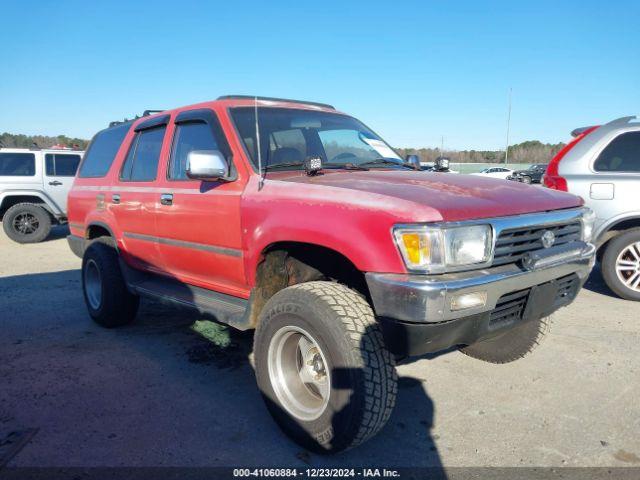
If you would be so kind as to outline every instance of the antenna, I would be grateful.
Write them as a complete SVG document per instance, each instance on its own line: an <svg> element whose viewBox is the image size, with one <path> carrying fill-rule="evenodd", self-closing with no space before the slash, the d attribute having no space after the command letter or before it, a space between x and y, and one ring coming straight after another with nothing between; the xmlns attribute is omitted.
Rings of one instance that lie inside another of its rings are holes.
<svg viewBox="0 0 640 480"><path fill-rule="evenodd" d="M505 159L505 165L509 164L508 163L509 138L510 130L511 107L512 99L512 88L509 89L508 106L508 110L507 127L506 136Z"/></svg>
<svg viewBox="0 0 640 480"><path fill-rule="evenodd" d="M258 98L256 95L254 98L255 126L256 136L257 153L259 174L260 178L258 186L259 192L262 188L264 183L264 179L262 171L261 149L259 129L258 112Z"/></svg>

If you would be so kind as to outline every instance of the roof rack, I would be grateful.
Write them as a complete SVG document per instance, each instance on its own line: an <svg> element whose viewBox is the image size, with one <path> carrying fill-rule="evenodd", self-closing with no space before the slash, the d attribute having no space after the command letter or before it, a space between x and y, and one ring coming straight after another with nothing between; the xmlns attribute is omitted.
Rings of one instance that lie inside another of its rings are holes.
<svg viewBox="0 0 640 480"><path fill-rule="evenodd" d="M276 101L283 102L296 103L317 106L330 109L335 110L335 107L331 105L323 103L309 101L305 101L282 98L272 97L255 96L247 95L226 95L222 96L218 96L217 100L237 100L241 99L248 100L254 100L254 99L266 101Z"/></svg>
<svg viewBox="0 0 640 480"><path fill-rule="evenodd" d="M147 109L149 110L144 110L142 115L136 115L134 118L130 119L125 118L124 120L120 121L112 121L108 124L109 128L119 125L132 122L140 118L158 113L165 111L166 110L159 110Z"/></svg>

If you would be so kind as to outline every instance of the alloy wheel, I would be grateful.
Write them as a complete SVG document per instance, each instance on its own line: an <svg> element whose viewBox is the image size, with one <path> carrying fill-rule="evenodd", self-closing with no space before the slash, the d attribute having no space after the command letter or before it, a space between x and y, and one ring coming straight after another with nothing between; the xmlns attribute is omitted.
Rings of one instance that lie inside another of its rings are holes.
<svg viewBox="0 0 640 480"><path fill-rule="evenodd" d="M270 381L278 399L288 413L298 419L306 421L314 420L321 416L328 404L331 386L330 374L326 358L317 341L305 330L296 326L285 326L276 332L270 341L268 353L268 370Z"/></svg>

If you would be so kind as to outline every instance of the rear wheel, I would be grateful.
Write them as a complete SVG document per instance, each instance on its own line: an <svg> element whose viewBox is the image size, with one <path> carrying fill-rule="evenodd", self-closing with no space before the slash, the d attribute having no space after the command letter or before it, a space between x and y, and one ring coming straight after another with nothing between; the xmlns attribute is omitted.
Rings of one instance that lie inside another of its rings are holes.
<svg viewBox="0 0 640 480"><path fill-rule="evenodd" d="M549 331L550 321L550 317L546 317L538 320L531 320L504 333L495 337L461 348L461 352L471 357L491 363L500 364L512 362L521 358L528 354L538 346Z"/></svg>
<svg viewBox="0 0 640 480"><path fill-rule="evenodd" d="M640 301L640 229L633 229L616 237L607 244L602 260L602 271L604 280L611 290L623 299Z"/></svg>
<svg viewBox="0 0 640 480"><path fill-rule="evenodd" d="M300 284L281 290L269 300L262 311L254 339L254 351L257 382L268 409L283 431L306 448L321 452L336 452L356 446L376 434L387 422L395 403L397 384L394 359L384 346L382 335L369 305L359 294L340 284L319 281Z"/></svg>
<svg viewBox="0 0 640 480"><path fill-rule="evenodd" d="M51 228L51 217L47 211L39 205L30 203L20 203L9 208L5 213L3 217L3 228L8 237L17 242L22 244L42 242L49 235Z"/></svg>
<svg viewBox="0 0 640 480"><path fill-rule="evenodd" d="M118 254L110 239L100 239L94 240L84 253L82 265L82 283L85 302L90 315L96 323L108 328L120 326L130 323L135 317L139 304L139 297L130 293L123 278L119 263Z"/></svg>

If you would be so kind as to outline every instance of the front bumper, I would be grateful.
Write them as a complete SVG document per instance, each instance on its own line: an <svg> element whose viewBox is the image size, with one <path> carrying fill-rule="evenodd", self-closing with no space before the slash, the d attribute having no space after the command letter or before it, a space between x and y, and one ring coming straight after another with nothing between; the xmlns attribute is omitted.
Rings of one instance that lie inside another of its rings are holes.
<svg viewBox="0 0 640 480"><path fill-rule="evenodd" d="M514 264L474 271L436 275L366 273L366 278L376 315L380 319L388 345L395 353L418 354L438 350L459 344L469 344L513 327L520 321L538 319L571 302L587 278L595 262L595 246L589 243L575 242L572 249L548 249L544 259L526 269L520 265ZM546 309L539 306L535 312L529 311L526 316L498 326L490 326L491 313L502 298L513 292L522 292L574 275L577 288L558 303L550 303ZM464 293L486 292L486 301L484 305L455 311L451 307L453 299ZM443 335L447 338L437 342L429 342L434 334Z"/></svg>

